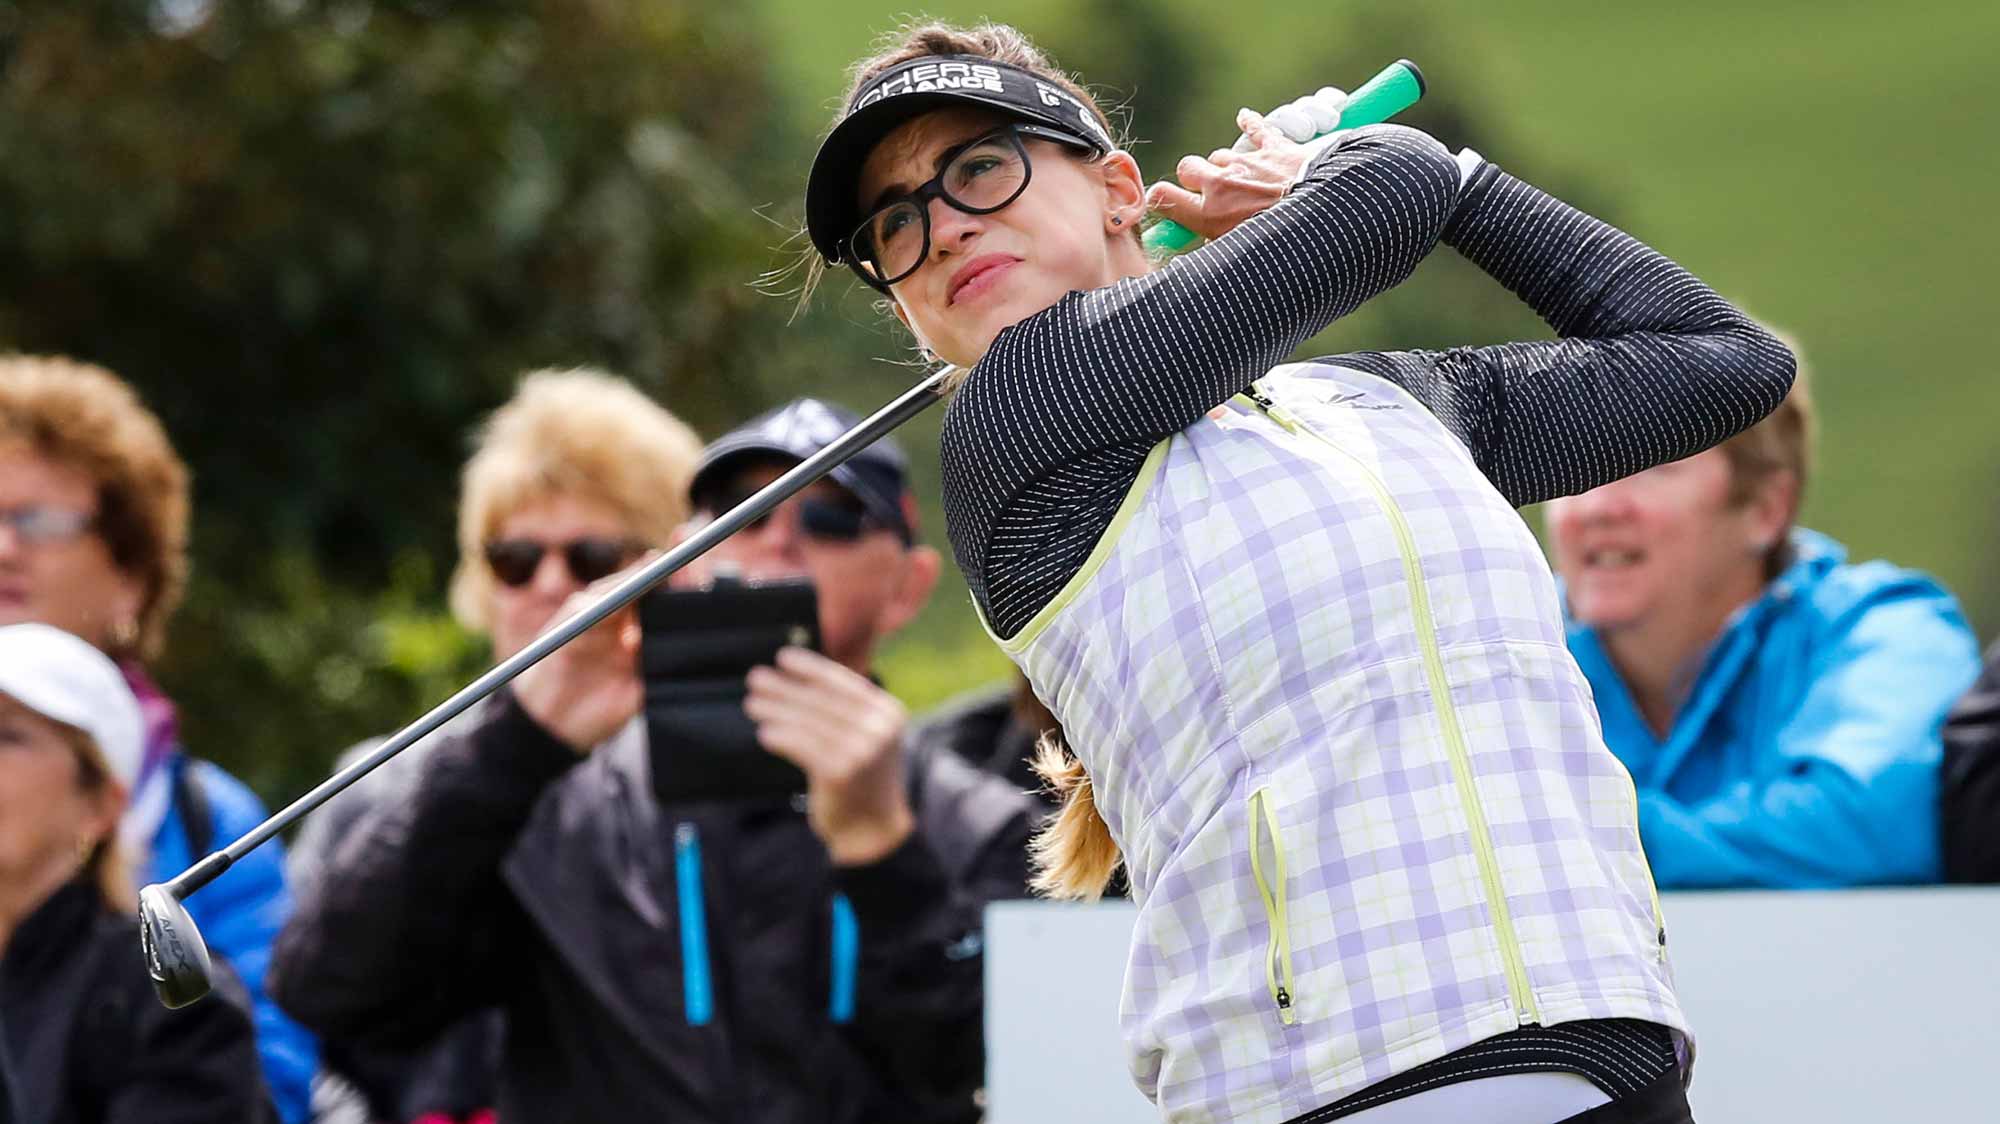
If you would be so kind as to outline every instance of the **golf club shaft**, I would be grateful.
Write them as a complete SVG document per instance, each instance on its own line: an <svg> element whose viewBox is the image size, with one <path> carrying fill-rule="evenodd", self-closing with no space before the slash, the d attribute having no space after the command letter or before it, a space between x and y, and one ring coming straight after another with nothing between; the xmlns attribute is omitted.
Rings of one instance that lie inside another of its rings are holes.
<svg viewBox="0 0 2000 1124"><path fill-rule="evenodd" d="M167 883L167 890L179 901L210 882L236 861L382 764L490 694L545 657L631 603L660 582L941 399L945 371L930 376L759 491L630 575L592 602L398 732L371 753L326 780L224 848L205 857Z"/></svg>

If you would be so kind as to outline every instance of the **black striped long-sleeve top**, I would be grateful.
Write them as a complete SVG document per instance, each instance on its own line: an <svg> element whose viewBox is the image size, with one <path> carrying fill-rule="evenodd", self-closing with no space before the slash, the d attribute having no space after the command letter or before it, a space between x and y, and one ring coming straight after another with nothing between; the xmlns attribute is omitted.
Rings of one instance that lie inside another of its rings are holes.
<svg viewBox="0 0 2000 1124"><path fill-rule="evenodd" d="M1559 338L1444 351L1358 352L1325 360L1384 377L1408 391L1465 443L1483 472L1516 506L1572 494L1715 445L1771 412L1789 389L1794 359L1781 343L1680 266L1631 237L1484 163L1461 185L1459 166L1435 139L1401 126L1359 129L1319 156L1289 196L1222 238L1152 273L1066 298L1000 333L948 407L942 438L945 509L955 555L988 622L1001 637L1012 637L1078 573L1130 489L1150 448L1241 391L1329 323L1406 278L1441 238L1519 296L1553 327Z"/></svg>

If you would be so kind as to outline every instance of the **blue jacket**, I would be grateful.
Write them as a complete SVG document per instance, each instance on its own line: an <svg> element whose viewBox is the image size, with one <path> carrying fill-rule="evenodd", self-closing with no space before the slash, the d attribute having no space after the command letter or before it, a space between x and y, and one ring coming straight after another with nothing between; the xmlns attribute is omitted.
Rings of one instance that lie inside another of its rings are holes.
<svg viewBox="0 0 2000 1124"><path fill-rule="evenodd" d="M317 1045L311 1034L281 1011L264 988L273 941L292 911L292 898L284 877L284 855L281 843L275 839L244 857L209 885L189 897L185 906L212 953L228 961L252 999L258 1053L273 1099L285 1124L299 1124L310 1117L310 1084L317 1065ZM193 769L190 779L205 796L212 824L208 850L219 849L267 818L266 808L247 786L216 765L175 753L167 763L176 792L185 770ZM150 882L165 882L205 855L193 853L180 801L174 801L156 833L151 848Z"/></svg>
<svg viewBox="0 0 2000 1124"><path fill-rule="evenodd" d="M1569 621L1569 646L1592 685L1607 742L1631 772L1638 790L1642 841L1660 887L1811 887L1936 881L1940 876L1938 801L1941 720L1980 668L1974 637L1952 596L1926 576L1879 561L1848 566L1844 548L1823 534L1794 530L1795 561L1731 621L1709 652L1665 740L1654 736L1593 630Z"/></svg>

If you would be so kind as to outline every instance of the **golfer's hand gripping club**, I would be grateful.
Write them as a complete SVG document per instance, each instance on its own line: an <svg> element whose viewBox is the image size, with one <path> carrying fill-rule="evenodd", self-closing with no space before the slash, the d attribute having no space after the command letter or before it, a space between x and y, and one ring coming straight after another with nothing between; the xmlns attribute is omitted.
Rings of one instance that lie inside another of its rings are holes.
<svg viewBox="0 0 2000 1124"><path fill-rule="evenodd" d="M1294 141L1305 142L1339 129L1350 129L1384 122L1417 102L1425 91L1424 79L1416 64L1404 58L1390 65L1348 96L1342 105L1336 122L1327 123L1313 115L1316 125L1327 124L1303 137L1283 115L1301 104L1295 102L1268 115L1272 122L1282 128ZM1157 257L1181 253L1193 248L1202 240L1198 235L1170 219L1164 219L1149 227L1142 237L1147 253ZM1245 147L1240 137L1236 147ZM1301 107L1299 113L1309 113Z"/></svg>
<svg viewBox="0 0 2000 1124"><path fill-rule="evenodd" d="M747 499L628 576L585 607L403 729L359 761L325 781L223 849L209 855L164 884L147 885L139 895L142 952L159 997L168 1008L185 1007L210 991L210 954L182 902L243 857L401 751L431 733L556 650L631 603L665 579L941 399L947 373L940 370Z"/></svg>

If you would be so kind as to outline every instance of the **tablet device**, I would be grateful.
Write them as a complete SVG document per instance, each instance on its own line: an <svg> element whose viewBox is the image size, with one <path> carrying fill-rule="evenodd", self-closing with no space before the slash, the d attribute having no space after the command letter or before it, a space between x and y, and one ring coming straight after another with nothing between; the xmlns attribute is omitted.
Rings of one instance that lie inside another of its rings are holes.
<svg viewBox="0 0 2000 1124"><path fill-rule="evenodd" d="M784 801L806 790L804 771L758 744L754 724L743 710L747 673L755 666L773 664L780 647L820 648L816 595L808 580L754 583L723 578L707 589L656 589L638 602L642 632L641 663L653 790L661 802L720 801Z"/></svg>

